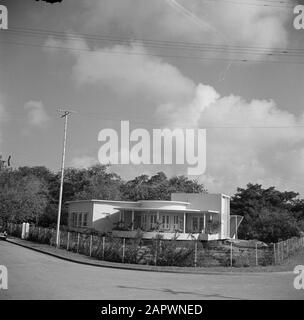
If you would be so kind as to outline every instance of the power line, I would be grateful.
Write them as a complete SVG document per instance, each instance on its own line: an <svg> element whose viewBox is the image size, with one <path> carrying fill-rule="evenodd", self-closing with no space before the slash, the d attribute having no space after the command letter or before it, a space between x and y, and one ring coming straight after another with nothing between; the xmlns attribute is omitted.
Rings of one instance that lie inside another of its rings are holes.
<svg viewBox="0 0 304 320"><path fill-rule="evenodd" d="M212 2L212 4L228 3L236 5L241 5L250 6L263 7L268 8L266 7L273 8L287 8L287 9L295 7L290 4L290 3L283 1L270 1L262 0L261 3L255 3L246 1L228 0L204 0L202 1L208 2Z"/></svg>
<svg viewBox="0 0 304 320"><path fill-rule="evenodd" d="M42 30L44 31L36 31L18 30L13 28L6 33L11 35L15 33L34 37L45 36L52 36L55 38L65 39L79 41L83 38L87 40L112 42L119 43L128 44L129 46L131 42L133 47L142 47L141 43L135 43L138 42L143 42L145 47L151 47L159 49L175 49L186 50L188 53L185 55L172 55L160 53L156 54L145 52L123 52L116 50L115 53L112 49L111 53L115 54L144 55L159 56L163 57L185 59L204 60L216 60L234 62L263 62L286 63L291 63L302 64L302 62L298 60L294 61L288 60L279 60L280 58L285 57L301 58L304 57L304 49L296 48L277 48L257 47L230 45L231 46L205 43L191 43L183 42L165 41L146 39L115 38L108 36L82 35L77 36L61 32ZM65 47L12 41L2 41L2 43L51 48L66 50L97 52L86 48L75 48L64 46ZM196 51L206 53L210 53L214 52L219 54L222 53L234 55L241 55L241 57L206 57L189 55L188 51ZM269 59L247 58L246 55L266 56L272 58L278 58L277 60ZM104 49L97 49L99 53Z"/></svg>
<svg viewBox="0 0 304 320"><path fill-rule="evenodd" d="M288 49L274 50L270 48L251 48L232 46L222 46L210 44L203 44L199 46L195 45L183 45L159 43L155 42L155 43L148 42L144 43L145 47L150 47L160 49L170 49L168 50L177 49L191 51L206 52L210 52L227 53L236 54L234 53L243 54L258 55L275 56L300 57L304 57L304 49ZM117 42L129 45L132 40L128 39L112 39L108 38L102 39L87 39L85 40L91 40L105 42ZM82 41L82 39L77 36L66 35L65 37L60 35L55 34L51 36L54 38L73 40L78 41ZM26 36L35 37L39 37L42 35L36 34L27 34L26 32ZM143 45L140 43L132 42L132 46L136 47L136 46L140 47ZM17 31L10 30L11 33L15 33Z"/></svg>
<svg viewBox="0 0 304 320"><path fill-rule="evenodd" d="M282 48L275 47L253 46L230 45L217 43L204 43L192 42L165 40L150 39L138 38L115 37L106 34L102 35L84 34L74 34L51 30L26 28L22 29L12 27L8 30L4 30L6 31L1 34L10 33L18 33L30 35L45 36L52 36L56 38L70 39L75 40L89 40L110 42L125 43L143 43L146 45L157 45L171 48L192 48L196 49L208 47L218 49L235 49L244 50L269 51L278 51L284 53L293 52L304 51L304 48Z"/></svg>
<svg viewBox="0 0 304 320"><path fill-rule="evenodd" d="M0 43L3 43L13 45L18 45L32 47L49 48L62 50L67 51L83 51L93 54L97 53L110 55L114 54L123 55L146 56L150 56L168 58L182 59L193 60L200 60L205 61L203 60L216 61L227 61L235 63L244 63L248 62L265 63L293 64L303 65L304 61L284 60L272 60L270 59L266 60L261 59L241 58L226 58L218 57L220 58L198 56L180 55L156 54L146 52L142 52L118 51L119 50L114 51L110 51L102 49L93 50L85 48L78 48L66 47L47 45L42 45L29 43L10 41L4 41L0 40Z"/></svg>
<svg viewBox="0 0 304 320"><path fill-rule="evenodd" d="M77 117L91 118L95 120L109 121L118 122L125 121L129 120L131 124L135 124L151 126L169 127L176 126L173 124L164 123L172 121L172 119L168 118L164 118L163 121L152 121L137 117L128 113L129 118L133 119L119 118L115 118L115 114L116 115L121 117L121 111L113 112L92 112L82 111L78 109L74 111L70 111ZM206 123L199 126L204 129L297 129L304 128L304 124L279 126L262 124L245 125L236 123L234 124L229 124L217 125L212 123L204 122ZM54 112L50 114L55 117L58 114ZM25 114L23 118L27 118ZM18 119L22 119L22 117L18 117ZM11 120L15 118L7 118Z"/></svg>

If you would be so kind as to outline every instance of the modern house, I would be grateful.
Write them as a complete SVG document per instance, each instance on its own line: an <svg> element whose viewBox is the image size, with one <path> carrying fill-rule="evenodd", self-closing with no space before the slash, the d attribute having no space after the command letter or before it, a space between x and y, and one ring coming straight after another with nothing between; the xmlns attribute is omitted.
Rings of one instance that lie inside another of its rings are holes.
<svg viewBox="0 0 304 320"><path fill-rule="evenodd" d="M143 238L148 239L159 237L165 239L192 240L190 239L211 240L219 240L231 238L230 227L231 221L237 221L230 218L230 197L222 194L201 194L173 193L171 196L171 201L145 200L135 202L127 201L91 200L84 200L67 202L69 215L68 220L68 225L70 229L77 231L82 231L86 229L93 229L102 233L111 233L114 237L134 238L140 233ZM233 230L237 230L236 224Z"/></svg>

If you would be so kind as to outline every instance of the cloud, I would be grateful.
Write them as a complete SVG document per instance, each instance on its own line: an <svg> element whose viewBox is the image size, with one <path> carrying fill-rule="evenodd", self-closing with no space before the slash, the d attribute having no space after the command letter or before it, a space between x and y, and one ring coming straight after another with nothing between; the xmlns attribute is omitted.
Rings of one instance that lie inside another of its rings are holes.
<svg viewBox="0 0 304 320"><path fill-rule="evenodd" d="M167 101L167 99L184 99L190 97L196 85L191 80L184 77L177 68L164 62L160 58L149 56L149 52L143 47L130 44L130 46L124 46L118 45L108 48L97 50L93 52L76 54L77 62L73 70L76 81L80 84L95 84L104 85L112 89L116 93L122 96L139 94L141 92L145 92L147 99L151 99L155 102Z"/></svg>
<svg viewBox="0 0 304 320"><path fill-rule="evenodd" d="M86 1L85 11L86 22L85 27L88 32L95 30L102 30L103 34L117 34L137 38L201 42L206 43L222 43L228 45L255 46L273 48L286 46L288 42L287 27L293 17L292 12L284 8L268 7L259 4L255 5L246 4L230 3L222 1L178 0L156 0L152 1L132 0L108 0L103 1L95 0ZM233 56L238 55L234 52Z"/></svg>
<svg viewBox="0 0 304 320"><path fill-rule="evenodd" d="M38 127L42 127L42 126L46 125L49 120L49 117L45 110L43 103L40 101L30 101L26 103L24 107L27 112L28 122L30 125Z"/></svg>
<svg viewBox="0 0 304 320"><path fill-rule="evenodd" d="M96 48L89 48L85 41L79 37L77 40L71 40L63 41L50 38L46 41L45 46L52 45L51 52L57 48L66 48L75 59L75 63L73 67L73 78L78 85L89 85L97 87L103 86L122 97L133 96L143 97L147 100L157 103L163 103L173 99L181 101L189 100L193 95L195 88L195 84L191 79L184 77L177 68L163 61L160 57L154 56L140 43L131 43L128 45L116 45L109 47L100 49Z"/></svg>
<svg viewBox="0 0 304 320"><path fill-rule="evenodd" d="M119 95L123 101L125 97L134 96L138 102L149 98L153 103L154 117L165 125L190 128L207 128L207 169L204 175L199 177L210 191L233 193L238 186L244 186L249 182L257 182L266 185L275 185L283 189L288 188L304 192L304 188L298 178L304 175L304 144L303 129L296 127L304 123L304 115L297 116L281 108L272 100L264 100L254 99L248 102L240 96L234 95L221 96L214 87L206 84L197 84L192 80L185 76L175 67L165 62L160 58L148 55L133 56L135 48L131 46L116 46L92 52L87 46L87 51L69 51L74 58L73 75L78 86L107 86L115 95ZM119 50L129 53L129 55L114 54ZM141 47L141 53L149 53L146 48ZM91 163L91 158L84 158L84 163ZM143 103L142 108L148 108Z"/></svg>
<svg viewBox="0 0 304 320"><path fill-rule="evenodd" d="M98 163L97 159L93 157L85 155L83 156L81 156L73 158L71 162L71 167L78 168L89 168L89 167L94 165Z"/></svg>
<svg viewBox="0 0 304 320"><path fill-rule="evenodd" d="M196 93L191 103L184 105L175 103L159 106L157 110L157 114L171 119L171 123L177 126L193 126L201 128L207 128L207 169L205 175L199 178L207 184L209 191L233 192L237 186L244 186L250 181L269 185L273 184L284 189L289 188L304 191L296 177L304 175L304 145L303 128L296 127L304 124L304 114L298 117L291 113L281 109L271 100L258 100L246 101L239 96L232 95L221 97L212 86L199 84L196 89Z"/></svg>

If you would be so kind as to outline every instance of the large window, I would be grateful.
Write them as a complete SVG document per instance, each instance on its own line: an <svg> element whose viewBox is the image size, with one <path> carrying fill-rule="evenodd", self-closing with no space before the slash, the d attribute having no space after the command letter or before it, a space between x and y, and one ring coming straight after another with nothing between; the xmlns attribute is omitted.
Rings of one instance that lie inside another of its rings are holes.
<svg viewBox="0 0 304 320"><path fill-rule="evenodd" d="M71 216L71 223L72 227L79 228L84 227L88 227L88 213L86 212L73 212Z"/></svg>
<svg viewBox="0 0 304 320"><path fill-rule="evenodd" d="M163 215L162 218L162 228L165 229L170 229L169 219L169 215Z"/></svg>
<svg viewBox="0 0 304 320"><path fill-rule="evenodd" d="M82 226L83 227L87 227L88 225L88 214L87 213L83 213Z"/></svg>
<svg viewBox="0 0 304 320"><path fill-rule="evenodd" d="M147 228L147 216L146 214L142 214L141 219L141 226L143 230L146 230Z"/></svg>
<svg viewBox="0 0 304 320"><path fill-rule="evenodd" d="M175 216L173 217L173 221L174 227L173 225L174 230L179 230L180 228L180 221L179 216Z"/></svg>
<svg viewBox="0 0 304 320"><path fill-rule="evenodd" d="M192 220L192 227L193 231L198 231L198 217L193 217Z"/></svg>
<svg viewBox="0 0 304 320"><path fill-rule="evenodd" d="M157 225L157 215L155 214L151 214L150 217L150 229L155 229Z"/></svg>
<svg viewBox="0 0 304 320"><path fill-rule="evenodd" d="M200 217L199 220L199 232L203 232L202 231L204 228L204 217Z"/></svg>

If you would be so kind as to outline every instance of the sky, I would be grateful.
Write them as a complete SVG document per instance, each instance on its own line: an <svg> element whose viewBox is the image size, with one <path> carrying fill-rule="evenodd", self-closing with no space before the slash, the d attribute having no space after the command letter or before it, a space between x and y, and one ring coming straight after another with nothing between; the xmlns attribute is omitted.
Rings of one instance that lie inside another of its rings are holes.
<svg viewBox="0 0 304 320"><path fill-rule="evenodd" d="M296 30L293 26L295 1L285 0L279 5L269 0L230 1L226 0L64 0L59 5L29 0L0 0L8 8L9 22L8 30L0 30L0 154L5 158L11 155L13 167L43 165L53 170L60 169L63 134L63 121L56 109L70 109L78 112L69 116L66 166L87 167L98 162L98 152L101 146L98 136L101 129L108 128L119 130L121 120L129 120L132 129L143 128L150 130L160 128L207 128L206 172L201 175L188 178L200 180L210 192L235 193L237 187L245 187L247 183L261 183L264 187L275 186L280 190L292 190L304 195L304 124L303 101L304 69L303 50L304 30ZM111 169L127 180L141 174L151 175L163 170L168 176L187 174L187 165L113 165Z"/></svg>

